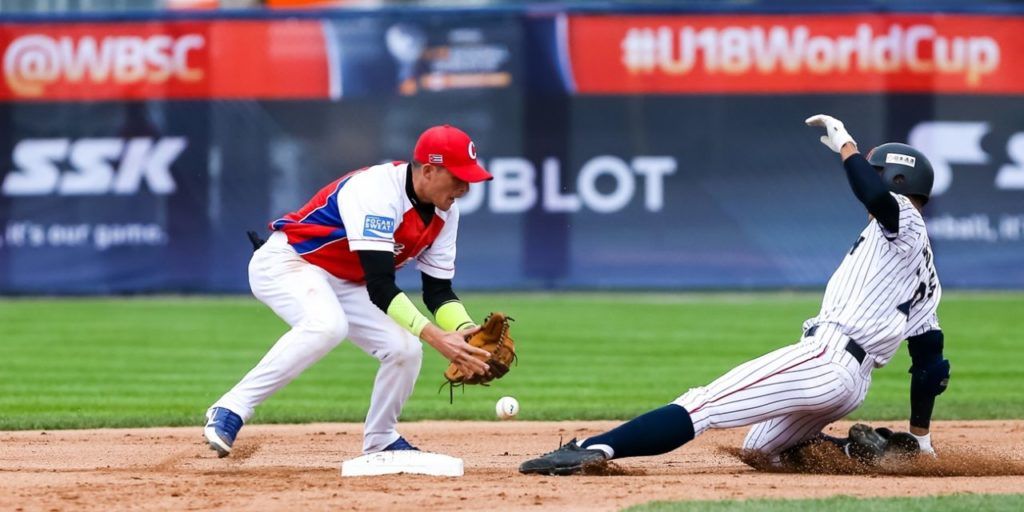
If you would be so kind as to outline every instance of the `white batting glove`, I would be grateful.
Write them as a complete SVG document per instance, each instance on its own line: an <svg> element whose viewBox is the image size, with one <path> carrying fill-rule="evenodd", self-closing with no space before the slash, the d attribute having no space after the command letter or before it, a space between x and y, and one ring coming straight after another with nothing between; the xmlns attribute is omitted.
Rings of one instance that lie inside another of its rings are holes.
<svg viewBox="0 0 1024 512"><path fill-rule="evenodd" d="M912 436L917 439L919 444L921 453L936 457L935 451L931 443L930 433L923 436L919 436L911 433Z"/></svg>
<svg viewBox="0 0 1024 512"><path fill-rule="evenodd" d="M831 116L823 114L817 114L806 119L805 123L809 126L825 127L826 131L826 135L820 137L820 141L830 149L837 153L841 153L841 148L847 143L857 144L845 128L843 122Z"/></svg>

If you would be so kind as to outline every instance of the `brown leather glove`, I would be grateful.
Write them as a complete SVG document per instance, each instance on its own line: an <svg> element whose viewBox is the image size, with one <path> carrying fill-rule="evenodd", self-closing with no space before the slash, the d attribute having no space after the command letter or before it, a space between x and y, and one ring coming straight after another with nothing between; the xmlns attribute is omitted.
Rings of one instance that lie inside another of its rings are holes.
<svg viewBox="0 0 1024 512"><path fill-rule="evenodd" d="M501 378L509 371L510 367L517 359L514 342L509 333L510 318L502 313L496 312L490 314L485 320L480 330L467 338L467 342L471 345L485 350L491 354L485 360L489 367L488 371L481 375L464 375L455 364L450 364L444 373L447 384L453 387L469 384L477 384L486 385L493 380Z"/></svg>

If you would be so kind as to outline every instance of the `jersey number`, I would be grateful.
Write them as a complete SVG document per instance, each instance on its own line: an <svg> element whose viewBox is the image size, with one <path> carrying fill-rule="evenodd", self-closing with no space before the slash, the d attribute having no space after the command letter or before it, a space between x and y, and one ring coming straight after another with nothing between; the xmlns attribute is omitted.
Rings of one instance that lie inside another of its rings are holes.
<svg viewBox="0 0 1024 512"><path fill-rule="evenodd" d="M911 299L897 306L897 309L909 318L910 309L925 299L929 299L933 296L937 286L936 273L933 266L932 255L928 247L923 249L924 265L917 270L917 275L925 278L920 281L916 290Z"/></svg>
<svg viewBox="0 0 1024 512"><path fill-rule="evenodd" d="M865 237L864 236L860 236L857 241L855 241L849 253L849 255L853 255L855 251L859 246L865 239Z"/></svg>

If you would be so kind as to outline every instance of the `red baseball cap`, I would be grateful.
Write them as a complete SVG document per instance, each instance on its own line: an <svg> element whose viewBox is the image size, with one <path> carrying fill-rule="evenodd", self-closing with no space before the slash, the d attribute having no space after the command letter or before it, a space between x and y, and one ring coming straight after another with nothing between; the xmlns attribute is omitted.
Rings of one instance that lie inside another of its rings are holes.
<svg viewBox="0 0 1024 512"><path fill-rule="evenodd" d="M462 180L471 183L491 180L493 176L477 163L477 154L475 144L466 133L448 124L431 127L421 134L414 148L414 158L417 162L442 166L449 170L453 175Z"/></svg>

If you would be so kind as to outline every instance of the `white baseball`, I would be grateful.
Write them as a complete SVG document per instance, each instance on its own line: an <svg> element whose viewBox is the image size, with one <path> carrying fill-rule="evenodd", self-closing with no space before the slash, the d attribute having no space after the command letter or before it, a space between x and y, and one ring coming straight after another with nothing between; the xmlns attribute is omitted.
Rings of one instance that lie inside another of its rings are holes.
<svg viewBox="0 0 1024 512"><path fill-rule="evenodd" d="M495 407L496 414L499 419L505 420L513 418L519 413L519 404L517 400L510 396L505 396L498 400Z"/></svg>

